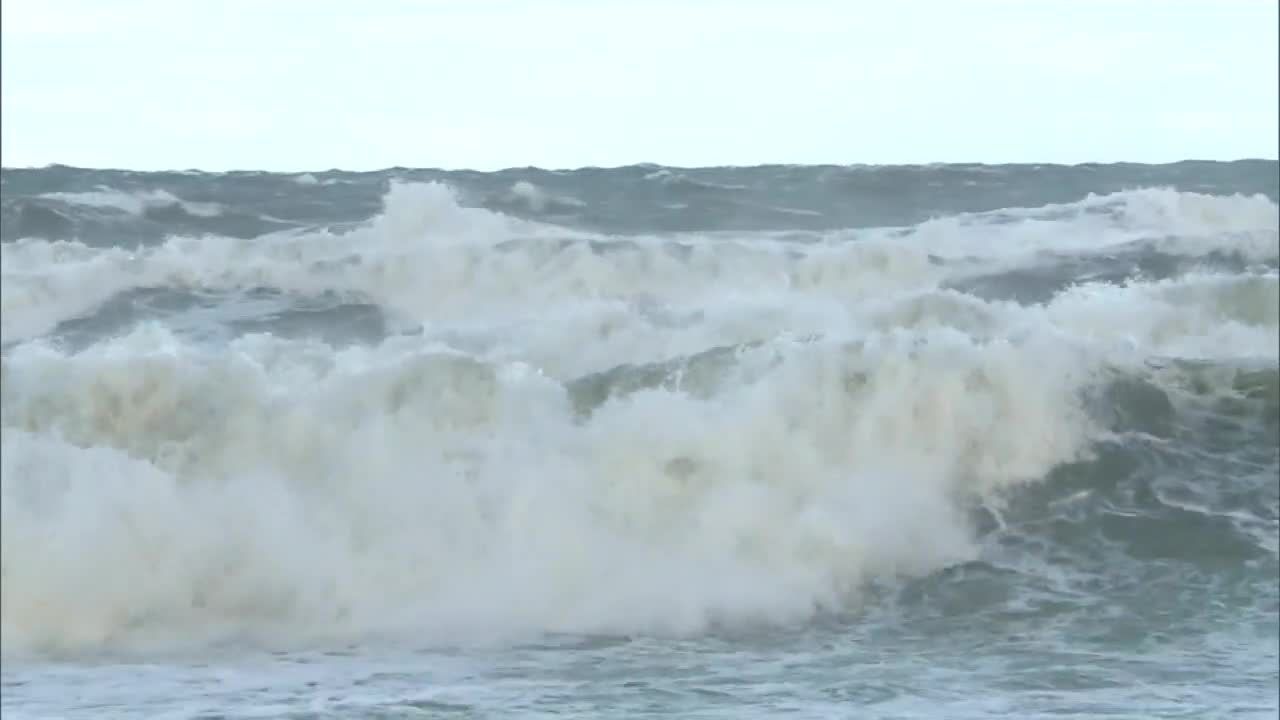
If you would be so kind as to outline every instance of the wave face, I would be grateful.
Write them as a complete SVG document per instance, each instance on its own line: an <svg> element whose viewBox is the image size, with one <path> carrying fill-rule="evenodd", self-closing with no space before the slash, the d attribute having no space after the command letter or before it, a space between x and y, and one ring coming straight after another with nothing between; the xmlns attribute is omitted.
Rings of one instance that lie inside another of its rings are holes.
<svg viewBox="0 0 1280 720"><path fill-rule="evenodd" d="M1064 641L1253 627L1253 643L1274 649L1280 495L1280 289L1276 162L1160 166L672 169L648 166L577 171L159 174L53 168L3 171L2 618L5 656L147 651L237 643L285 646L410 635L428 642L517 642L553 634L690 636L892 616L1000 627L1033 616Z"/></svg>

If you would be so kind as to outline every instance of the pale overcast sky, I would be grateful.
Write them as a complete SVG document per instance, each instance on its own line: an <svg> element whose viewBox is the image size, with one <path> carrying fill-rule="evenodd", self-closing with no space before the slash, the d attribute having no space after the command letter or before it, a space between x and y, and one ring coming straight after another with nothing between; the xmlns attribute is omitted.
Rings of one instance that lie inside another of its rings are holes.
<svg viewBox="0 0 1280 720"><path fill-rule="evenodd" d="M93 167L305 170L404 167L610 166L644 162L689 166L779 163L843 163L1164 161L1278 156L1277 0L328 0L2 0L0 158L7 167L59 163Z"/></svg>

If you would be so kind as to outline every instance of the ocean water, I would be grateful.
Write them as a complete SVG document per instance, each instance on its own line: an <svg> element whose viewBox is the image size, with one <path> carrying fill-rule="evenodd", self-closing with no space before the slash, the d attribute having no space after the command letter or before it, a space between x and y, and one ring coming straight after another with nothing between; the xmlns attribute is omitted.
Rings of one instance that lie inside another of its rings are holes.
<svg viewBox="0 0 1280 720"><path fill-rule="evenodd" d="M409 170L291 174L4 169L2 179L1 704L4 718L419 718L544 717L1049 718L1274 717L1280 707L1280 332L1280 168L1272 161L1164 165L523 169L492 173Z"/></svg>

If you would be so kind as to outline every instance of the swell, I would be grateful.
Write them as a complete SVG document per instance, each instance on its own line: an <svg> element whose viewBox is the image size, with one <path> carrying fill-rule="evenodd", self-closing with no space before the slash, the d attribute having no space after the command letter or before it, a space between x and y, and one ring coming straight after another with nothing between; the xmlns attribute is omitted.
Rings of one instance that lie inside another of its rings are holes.
<svg viewBox="0 0 1280 720"><path fill-rule="evenodd" d="M121 201L113 204L110 197L100 202L77 201L73 194L65 194L61 197L5 197L0 204L0 237L7 241L35 238L50 240L77 240L96 247L152 245L160 243L172 235L214 234L238 238L251 238L296 225L287 221L242 211L225 211L215 206L211 209L186 203L166 193L160 194L160 198L144 194L139 198L116 192Z"/></svg>
<svg viewBox="0 0 1280 720"><path fill-rule="evenodd" d="M392 185L381 212L368 222L345 230L290 231L253 239L177 236L151 248L98 248L72 241L25 240L3 244L5 342L46 334L61 322L89 314L123 292L163 288L184 291L240 293L261 288L310 298L329 293L379 305L394 322L450 322L489 313L518 318L521 308L579 302L654 302L671 306L699 304L701 293L790 300L817 295L853 303L896 292L948 286L987 297L1033 302L1085 280L1102 287L1125 266L1116 255L1137 252L1139 258L1177 258L1173 270L1255 271L1274 268L1278 255L1276 206L1265 199L1138 191L1107 197L1091 197L1072 205L932 220L915 227L830 232L804 242L771 234L618 238L580 232L461 206L453 189L431 185ZM1039 296L1028 296L1017 273L1048 274L1052 281L1031 284ZM1071 274L1083 265L1109 267L1111 274Z"/></svg>
<svg viewBox="0 0 1280 720"><path fill-rule="evenodd" d="M569 170L522 168L490 173L398 168L366 173L336 171L289 174L254 172L212 173L143 173L63 167L3 169L3 240L76 238L99 245L95 232L111 232L92 221L94 207L51 205L48 194L114 192L143 194L161 191L186 201L217 204L240 221L200 226L203 231L238 237L256 230L248 218L258 218L257 233L271 232L270 219L316 224L357 222L376 212L390 182L442 182L458 189L468 203L512 215L608 233L795 230L818 231L846 228L913 225L938 217L1054 203L1069 204L1089 194L1107 195L1147 186L1223 196L1260 194L1274 202L1280 197L1280 175L1275 161L1248 160L1228 163L1189 162L1166 165L1088 165L770 166L747 168L664 168L650 165ZM21 216L24 207L56 209L67 221L51 223ZM168 234L187 232L189 226L172 226Z"/></svg>

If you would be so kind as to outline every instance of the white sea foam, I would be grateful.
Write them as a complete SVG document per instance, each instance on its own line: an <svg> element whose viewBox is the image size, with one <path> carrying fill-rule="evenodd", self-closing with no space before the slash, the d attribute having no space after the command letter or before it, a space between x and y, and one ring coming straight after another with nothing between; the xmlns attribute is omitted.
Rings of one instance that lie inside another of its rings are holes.
<svg viewBox="0 0 1280 720"><path fill-rule="evenodd" d="M1280 286L1275 272L1233 275L1197 273L1157 282L1129 282L1122 286L1102 283L1081 284L1056 297L1045 310L1049 321L1078 337L1125 344L1142 353L1190 359L1275 359L1280 356L1280 334L1277 317L1280 312Z"/></svg>
<svg viewBox="0 0 1280 720"><path fill-rule="evenodd" d="M485 361L425 345L396 344L334 353L324 347L249 336L220 351L201 350L151 326L73 356L27 343L4 359L3 535L5 651L207 641L210 631L311 637L405 628L435 637L520 636L543 631L690 632L714 622L778 622L846 604L867 577L927 571L970 556L965 516L955 501L1032 479L1082 450L1088 429L1072 394L1088 374L1050 338L980 344L957 332L887 332L848 342L774 343L743 355L722 391L701 397L666 388L643 391L602 405L584 422L574 413L567 387L523 363Z"/></svg>
<svg viewBox="0 0 1280 720"><path fill-rule="evenodd" d="M181 238L134 252L31 240L3 244L3 324L8 347L2 361L1 535L3 652L182 646L232 638L288 644L395 630L433 640L510 640L549 631L685 633L719 624L778 623L851 606L865 580L927 572L974 556L965 503L989 501L1088 451L1095 428L1080 400L1109 367L1140 367L1150 356L1276 358L1278 289L1274 270L1232 275L1198 272L1165 280L1073 286L1037 306L985 300L942 286L960 266L936 257L1025 258L1026 251L1105 246L1139 231L1147 237L1201 232L1196 251L1237 249L1275 232L1275 211L1248 199L1193 200L1193 211L1148 212L1144 195L1120 194L1032 217L958 217L842 242L795 245L772 236L610 239L461 207L443 185L393 185L380 217L350 234L292 233L257 239ZM126 289L146 287L233 289L262 286L299 293L356 293L423 324L423 333L340 350L319 342L250 334L221 346L196 343L155 324L71 353L33 337ZM969 232L994 234L1004 244L948 243ZM1253 219L1226 219L1241 202Z"/></svg>

